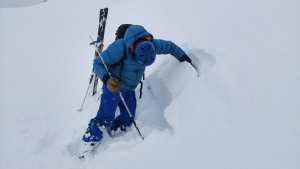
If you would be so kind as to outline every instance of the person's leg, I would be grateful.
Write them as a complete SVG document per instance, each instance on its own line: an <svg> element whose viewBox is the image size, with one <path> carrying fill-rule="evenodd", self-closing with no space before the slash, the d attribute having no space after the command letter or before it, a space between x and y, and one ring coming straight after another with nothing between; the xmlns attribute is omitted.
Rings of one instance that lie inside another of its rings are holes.
<svg viewBox="0 0 300 169"><path fill-rule="evenodd" d="M89 123L88 127L83 137L83 141L88 142L96 142L101 140L102 138L102 132L99 128L98 126L103 126L110 129L110 128L115 117L115 112L118 105L118 103L120 99L118 94L111 93L105 86L102 87L103 92L101 96L101 100L99 109L95 118L91 119Z"/></svg>
<svg viewBox="0 0 300 169"><path fill-rule="evenodd" d="M119 106L120 114L115 120L113 123L113 129L116 130L119 128L121 128L121 130L125 129L125 127L131 126L132 123L135 116L136 108L136 99L135 92L133 91L125 91L127 92L122 92L122 96L123 96L132 117L131 119L127 111L125 106L121 100L120 101L118 105Z"/></svg>
<svg viewBox="0 0 300 169"><path fill-rule="evenodd" d="M101 98L100 106L96 116L95 118L99 123L99 125L106 127L111 127L111 125L115 117L115 113L119 102L120 102L120 98L118 93L113 93L109 91L105 86L102 87L103 92Z"/></svg>
<svg viewBox="0 0 300 169"><path fill-rule="evenodd" d="M103 135L102 137L102 132L98 127L98 123L95 119L94 117L93 119L91 119L88 125L88 128L86 130L85 134L84 134L82 139L83 141L89 143L94 142L98 142L102 139Z"/></svg>

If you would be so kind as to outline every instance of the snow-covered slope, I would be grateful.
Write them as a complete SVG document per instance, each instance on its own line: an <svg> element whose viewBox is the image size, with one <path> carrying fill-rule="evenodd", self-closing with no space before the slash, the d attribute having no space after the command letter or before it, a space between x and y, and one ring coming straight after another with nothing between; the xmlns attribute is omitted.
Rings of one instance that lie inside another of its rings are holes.
<svg viewBox="0 0 300 169"><path fill-rule="evenodd" d="M243 168L256 169L300 169L299 157L300 153L300 58L300 19L300 2L296 0L276 1L258 0L246 2L232 0L220 1L200 1L192 0L182 1L136 0L124 1L118 0L81 2L52 0L42 5L26 8L0 9L0 130L1 134L0 147L2 155L0 159L0 168L22 169L59 168L63 169L88 168L136 169L145 168L176 168L237 169ZM142 24L157 37L172 40L181 46L198 61L201 69L201 75L198 79L194 70L187 64L181 64L169 55L159 57L156 63L147 70L143 99L139 101L137 122L146 138L142 142L134 129L122 137L107 141L93 158L83 161L74 158L73 153L77 150L78 141L86 127L88 120L95 115L98 108L98 98L89 97L83 112L76 112L88 81L91 68L93 48L88 46L89 34L96 35L98 9L106 6L110 8L105 41L106 45L113 41L116 27L122 23L131 23Z"/></svg>
<svg viewBox="0 0 300 169"><path fill-rule="evenodd" d="M43 2L47 2L47 0L1 0L0 3L0 8L10 8L25 7L39 4Z"/></svg>

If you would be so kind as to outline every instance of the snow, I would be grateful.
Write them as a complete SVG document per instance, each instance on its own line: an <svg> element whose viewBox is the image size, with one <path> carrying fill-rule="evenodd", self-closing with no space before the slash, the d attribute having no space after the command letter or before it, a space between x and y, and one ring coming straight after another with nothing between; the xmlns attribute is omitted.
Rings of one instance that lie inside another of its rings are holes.
<svg viewBox="0 0 300 169"><path fill-rule="evenodd" d="M228 0L224 1L191 0L181 1L138 0L122 1L97 1L81 2L52 0L46 3L26 8L0 8L0 15L0 131L1 135L0 144L1 153L0 168L21 169L57 168L66 169L83 168L87 169L102 168L123 169L158 168L174 168L239 169L243 168L256 169L300 169L300 143L300 58L300 19L300 2L296 0L274 1L261 0L245 1ZM137 123L145 137L143 142L134 128L123 136L113 139L106 137L105 142L93 157L84 161L78 160L74 156L89 119L94 116L98 108L98 97L88 97L84 111L77 112L89 79L92 62L93 47L88 46L90 35L95 36L97 29L98 9L109 6L109 13L105 38L105 44L112 43L117 26L122 23L131 23L142 24L156 37L172 40L184 48L200 67L200 78L188 63L179 64L171 55L160 56L154 65L147 69L143 98L138 103Z"/></svg>
<svg viewBox="0 0 300 169"><path fill-rule="evenodd" d="M47 0L1 0L0 3L0 8L10 8L25 7L39 4L45 2L47 2Z"/></svg>

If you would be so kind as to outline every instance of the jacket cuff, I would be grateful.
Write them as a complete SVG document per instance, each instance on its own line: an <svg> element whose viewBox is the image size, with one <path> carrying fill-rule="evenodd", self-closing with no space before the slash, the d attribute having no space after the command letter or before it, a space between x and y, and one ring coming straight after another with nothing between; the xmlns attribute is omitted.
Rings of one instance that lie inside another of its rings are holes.
<svg viewBox="0 0 300 169"><path fill-rule="evenodd" d="M106 83L109 78L109 75L107 74L105 74L101 80L102 80L103 84L107 84Z"/></svg>

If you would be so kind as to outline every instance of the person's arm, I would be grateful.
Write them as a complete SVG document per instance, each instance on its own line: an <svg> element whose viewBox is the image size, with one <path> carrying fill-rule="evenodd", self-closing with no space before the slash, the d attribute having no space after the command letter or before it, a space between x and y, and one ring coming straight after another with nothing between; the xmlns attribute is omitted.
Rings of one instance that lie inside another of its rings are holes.
<svg viewBox="0 0 300 169"><path fill-rule="evenodd" d="M107 71L100 57L102 57L103 60L109 69L109 66L120 61L122 58L124 53L125 47L124 42L121 40L117 40L108 46L108 48L101 53L101 56L100 56L95 59L94 60L93 66L93 70L96 74L105 84L109 77L109 76Z"/></svg>
<svg viewBox="0 0 300 169"><path fill-rule="evenodd" d="M171 41L164 40L160 39L154 39L153 41L154 47L155 45L156 54L170 54L174 56L175 58L181 62L186 61L190 63L191 63L191 60L183 50L174 43Z"/></svg>

